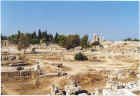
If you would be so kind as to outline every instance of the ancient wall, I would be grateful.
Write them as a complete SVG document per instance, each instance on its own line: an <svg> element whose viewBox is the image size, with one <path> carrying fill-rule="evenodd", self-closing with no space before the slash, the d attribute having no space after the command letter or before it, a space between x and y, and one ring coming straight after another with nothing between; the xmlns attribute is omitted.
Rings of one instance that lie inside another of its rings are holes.
<svg viewBox="0 0 140 96"><path fill-rule="evenodd" d="M17 71L15 72L2 72L1 75L1 80L4 81L17 80L24 80L35 79L37 76L36 72L32 71L23 71L19 72Z"/></svg>

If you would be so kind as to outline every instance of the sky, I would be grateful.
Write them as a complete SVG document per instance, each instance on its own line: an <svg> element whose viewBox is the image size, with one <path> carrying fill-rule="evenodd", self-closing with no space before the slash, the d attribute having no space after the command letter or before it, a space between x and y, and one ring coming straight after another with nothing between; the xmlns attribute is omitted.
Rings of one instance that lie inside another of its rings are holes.
<svg viewBox="0 0 140 96"><path fill-rule="evenodd" d="M9 35L17 33L17 30L20 30L22 32L29 32L38 31L39 27L43 32L43 30L47 30L49 34L50 33L55 34L57 32L61 34L78 34L81 36L88 34L89 36L89 40L93 40L93 34L98 32L102 32L104 36L105 40L121 40L125 39L129 37L134 38L139 36L138 27L139 27L138 22L139 21L138 16L139 15L138 10L139 9L138 2L126 1L125 2L119 1L113 2L115 1L104 1L96 2L98 1L88 2L63 2L35 1L4 1L1 3L2 15L2 34L5 35Z"/></svg>

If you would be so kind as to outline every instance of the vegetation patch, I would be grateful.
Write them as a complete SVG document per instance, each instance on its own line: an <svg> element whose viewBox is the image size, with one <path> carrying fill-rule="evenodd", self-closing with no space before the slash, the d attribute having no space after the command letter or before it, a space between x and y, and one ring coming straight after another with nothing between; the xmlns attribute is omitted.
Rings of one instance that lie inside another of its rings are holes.
<svg viewBox="0 0 140 96"><path fill-rule="evenodd" d="M76 59L74 60L80 60L81 61L88 60L87 56L86 56L82 53L80 52L76 54L74 58Z"/></svg>

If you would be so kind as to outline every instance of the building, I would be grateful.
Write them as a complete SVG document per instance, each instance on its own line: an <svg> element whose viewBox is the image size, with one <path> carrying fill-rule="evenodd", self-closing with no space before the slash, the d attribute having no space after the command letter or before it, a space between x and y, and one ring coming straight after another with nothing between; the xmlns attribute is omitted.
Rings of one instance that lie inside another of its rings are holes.
<svg viewBox="0 0 140 96"><path fill-rule="evenodd" d="M93 36L93 42L96 42L97 41L101 43L104 41L104 37L102 33L101 34L97 33L96 32Z"/></svg>
<svg viewBox="0 0 140 96"><path fill-rule="evenodd" d="M1 46L4 47L8 47L10 45L10 41L8 40L1 40Z"/></svg>

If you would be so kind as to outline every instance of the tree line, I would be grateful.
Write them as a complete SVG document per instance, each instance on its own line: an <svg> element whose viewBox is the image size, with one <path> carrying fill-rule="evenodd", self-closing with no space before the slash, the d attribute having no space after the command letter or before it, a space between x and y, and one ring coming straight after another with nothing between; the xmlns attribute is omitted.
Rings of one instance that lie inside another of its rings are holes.
<svg viewBox="0 0 140 96"><path fill-rule="evenodd" d="M84 36L80 38L81 37L77 34L72 34L68 35L60 34L56 32L56 34L54 35L51 34L46 31L41 31L43 30L39 29L38 32L26 33L24 33L19 30L18 31L16 34L13 34L9 36L5 36L1 35L1 39L4 40L9 40L10 42L19 46L19 49L25 48L29 46L31 44L41 44L45 43L47 45L53 43L53 44L57 44L65 48L69 49L80 46L83 48L88 48L89 46L88 35L84 35Z"/></svg>
<svg viewBox="0 0 140 96"><path fill-rule="evenodd" d="M136 38L133 39L129 37L129 38L124 39L124 41L140 41L140 39Z"/></svg>

